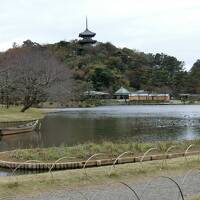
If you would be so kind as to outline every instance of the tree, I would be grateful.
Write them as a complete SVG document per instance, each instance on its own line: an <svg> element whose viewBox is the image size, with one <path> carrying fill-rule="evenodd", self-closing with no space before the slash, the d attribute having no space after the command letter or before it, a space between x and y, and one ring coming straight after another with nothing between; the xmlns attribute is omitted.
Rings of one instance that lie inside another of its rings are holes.
<svg viewBox="0 0 200 200"><path fill-rule="evenodd" d="M14 81L16 78L13 74L10 65L6 65L5 62L5 58L8 56L6 55L1 55L0 58L0 103L6 105L6 106L8 109L11 103L12 105L14 98L11 94L15 89L13 86L14 86Z"/></svg>
<svg viewBox="0 0 200 200"><path fill-rule="evenodd" d="M152 69L152 75L151 75L149 84L155 88L163 88L163 92L168 92L174 95L178 95L176 94L179 93L181 89L181 86L177 84L180 82L184 83L183 82L185 72L183 68L184 64L184 63L178 60L174 57L163 54L156 54L154 57L154 61Z"/></svg>
<svg viewBox="0 0 200 200"><path fill-rule="evenodd" d="M198 94L200 93L200 77L199 79L200 75L200 60L197 60L194 64L189 73L189 84L190 92Z"/></svg>
<svg viewBox="0 0 200 200"><path fill-rule="evenodd" d="M23 105L21 112L25 112L28 109L33 105L48 100L52 88L60 87L62 84L62 90L64 90L63 86L66 85L66 90L65 95L66 93L69 98L72 87L71 86L71 73L69 69L58 61L52 54L52 53L45 48L38 47L34 46L35 47L24 48L24 47L17 51L10 51L7 55L3 62L5 68L9 66L9 72L11 75L12 86L16 90L11 94L14 96L19 96L20 100ZM54 94L55 97L55 91Z"/></svg>
<svg viewBox="0 0 200 200"><path fill-rule="evenodd" d="M92 84L94 89L98 91L102 90L106 90L107 91L111 89L109 88L115 88L117 81L119 81L118 77L117 76L113 71L106 67L97 67L91 72L90 73L88 78L88 82L92 82L90 83Z"/></svg>
<svg viewBox="0 0 200 200"><path fill-rule="evenodd" d="M10 74L9 71L5 70L2 70L0 73L0 95L1 99L0 100L1 104L5 104L8 109L11 103L10 93L11 93L13 89L12 87L12 83L10 78Z"/></svg>
<svg viewBox="0 0 200 200"><path fill-rule="evenodd" d="M74 86L81 89L76 90L76 98L81 97L80 93L87 89L88 83L93 90L105 90L113 93L118 87L123 86L135 90L147 90L151 92L167 92L176 97L180 93L186 93L188 92L197 93L200 89L197 75L198 71L194 65L194 69L188 73L184 68L184 63L178 60L177 58L161 53L153 55L126 48L118 48L109 43L98 43L94 46L81 47L77 40L68 42L62 41L56 44L40 45L27 39L22 46L17 46L10 51L4 53L0 53L0 59L8 54L12 54L4 68L12 66L12 73L9 71L5 89L9 95L12 93L12 98L9 98L9 102L12 101L13 95L16 100L18 96L22 97L23 90L19 93L19 88L16 92L12 91L13 87L8 87L13 81L20 89L24 83L19 84L21 80L16 82L23 73L30 74L30 72L24 71L22 66L30 66L25 69L31 68L36 69L31 73L37 73L35 70L38 69L37 65L50 65L50 68L53 69L52 63L48 64L48 59L52 60L56 60L57 66L63 65L68 66L64 69L73 73L73 78L75 83L57 86L49 84L42 87L48 89L47 92L44 88L37 93L42 95L39 99L54 98L55 100L64 102L67 97L63 93L69 88L68 85L73 85L72 89L74 90ZM22 58L20 57L25 54L29 55ZM6 75L3 78L5 84ZM32 53L28 53L28 51L33 51ZM17 72L13 69L17 68ZM197 61L196 65L199 65ZM56 91L62 91L60 93Z"/></svg>

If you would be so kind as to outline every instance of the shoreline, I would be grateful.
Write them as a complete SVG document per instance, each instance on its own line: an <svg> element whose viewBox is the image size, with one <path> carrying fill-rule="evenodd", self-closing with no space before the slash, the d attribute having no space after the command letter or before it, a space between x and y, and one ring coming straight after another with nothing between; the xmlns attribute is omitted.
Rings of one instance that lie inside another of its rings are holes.
<svg viewBox="0 0 200 200"><path fill-rule="evenodd" d="M41 110L45 110L49 113L53 113L55 111L65 109L73 109L90 108L99 107L116 106L135 106L146 105L144 106L149 105L163 105L163 106L167 105L170 106L168 105L176 106L187 105L185 106L189 105L193 105L196 106L200 105L200 101L199 103L132 103L118 102L120 103L112 104L113 103L109 104L101 104L85 106L70 106L72 107L68 106L64 107L65 106L61 107L63 106L57 107L48 107L40 108Z"/></svg>
<svg viewBox="0 0 200 200"><path fill-rule="evenodd" d="M185 159L192 156L196 156L200 154L200 151L194 151L188 152L184 151L186 152L177 153L173 153L155 154L146 155L140 156L127 157L122 157L123 153L117 157L108 159L99 159L91 160L89 159L93 157L92 156L88 159L84 161L71 162L57 162L57 161L50 163L45 163L37 161L16 162L12 162L1 160L0 161L0 168L5 169L15 170L32 171L53 171L64 170L81 169L99 167L108 166L112 166L124 164L137 163L143 164L144 162L157 161L163 161L163 167L167 162L167 160L172 160L170 159L185 157ZM59 158L60 161L64 160L64 158Z"/></svg>
<svg viewBox="0 0 200 200"><path fill-rule="evenodd" d="M91 161L96 160L92 165L100 165L103 163L111 164L118 158L132 157L123 162L138 162L142 156L149 156L149 160L159 159L159 156L163 158L170 158L171 154L174 154L178 156L183 156L190 152L200 152L200 140L196 140L188 141L184 141L172 141L148 143L136 143L125 141L123 143L119 142L114 143L109 141L105 141L100 143L87 143L71 146L65 146L44 148L22 149L18 149L10 151L4 151L0 152L0 160L4 162L4 161L16 163L24 163L31 160L36 160L40 163L43 163L44 167L42 168L47 168L46 164L53 163L57 162L59 160L65 163L76 163L74 167L82 166L87 160ZM66 166L62 166L65 168L70 168L70 164ZM104 160L101 163L100 160Z"/></svg>
<svg viewBox="0 0 200 200"><path fill-rule="evenodd" d="M114 103L108 104L110 103L101 104L87 105L83 106L83 105L67 107L54 107L34 108L29 108L31 109L24 113L19 112L19 108L17 107L13 107L12 107L8 109L4 108L0 108L0 124L11 123L20 123L43 119L47 114L62 112L69 109L83 109L99 107L116 106L149 106L147 105L154 106L179 106L183 105L188 106L196 106L200 105L200 101L199 103L191 103L193 104L187 103L134 103L118 102L120 103L112 104ZM14 112L13 109L13 108L14 108ZM15 110L18 109L17 111Z"/></svg>

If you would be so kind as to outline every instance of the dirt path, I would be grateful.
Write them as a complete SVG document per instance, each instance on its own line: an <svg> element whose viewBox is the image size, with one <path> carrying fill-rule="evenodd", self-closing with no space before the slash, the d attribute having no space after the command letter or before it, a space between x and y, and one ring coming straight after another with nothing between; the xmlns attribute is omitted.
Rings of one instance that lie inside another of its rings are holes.
<svg viewBox="0 0 200 200"><path fill-rule="evenodd" d="M138 200L134 194L129 188L124 185L120 183L116 183L116 184L84 188L73 190L57 191L53 191L50 193L43 193L37 196L33 197L25 197L11 198L9 199L22 200L130 200ZM178 190L178 188L175 183L166 178L157 177L159 178L154 178L147 181L140 181L135 183L127 182L129 186L131 186L136 192L141 200L180 200L182 199ZM175 177L172 177L181 187L185 199L198 195L200 195L200 172L193 172L187 176L186 182L182 185L184 175L179 176Z"/></svg>

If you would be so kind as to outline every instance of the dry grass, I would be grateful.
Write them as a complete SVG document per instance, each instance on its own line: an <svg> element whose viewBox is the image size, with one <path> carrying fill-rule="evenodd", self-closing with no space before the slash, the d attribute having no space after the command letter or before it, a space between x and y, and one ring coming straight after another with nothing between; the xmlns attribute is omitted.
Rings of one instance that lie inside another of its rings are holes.
<svg viewBox="0 0 200 200"><path fill-rule="evenodd" d="M6 122L19 121L23 121L36 119L41 118L44 116L44 112L41 109L31 108L24 113L21 113L20 111L21 107L12 106L8 109L4 107L0 107L0 122Z"/></svg>
<svg viewBox="0 0 200 200"><path fill-rule="evenodd" d="M125 152L133 152L134 156L142 155L151 148L156 148L152 153L154 154L159 153L165 153L167 149L171 146L176 146L176 148L171 149L170 153L175 152L184 152L190 144L194 144L190 150L200 150L200 140L195 140L193 141L170 142L139 143L135 143L128 141L127 143L126 141L118 143L109 142L95 143L89 143L72 146L67 146L53 147L44 149L38 148L34 149L18 150L0 156L0 159L7 160L19 161L34 160L38 160L46 162L53 161L57 160L62 157L69 157L68 161L87 160L90 156L101 153L105 154L101 157L117 157ZM69 159L73 157L75 159Z"/></svg>
<svg viewBox="0 0 200 200"><path fill-rule="evenodd" d="M168 168L161 169L161 161L144 162L142 169L140 163L119 165L113 170L111 175L109 175L110 168L111 166L95 168L87 168L87 177L85 174L83 169L61 171L57 172L53 172L53 180L51 174L47 173L40 174L34 175L26 175L15 177L0 177L0 196L10 195L14 194L18 195L31 194L36 194L39 192L49 191L53 189L57 189L72 188L84 186L94 185L109 184L122 181L140 181L144 179L149 179L150 177L154 177L164 175L168 176L181 174L191 169L198 169L200 162L197 156L191 156L186 163L185 158L181 158L173 159L168 161Z"/></svg>
<svg viewBox="0 0 200 200"><path fill-rule="evenodd" d="M196 197L191 199L189 200L200 200L200 197Z"/></svg>

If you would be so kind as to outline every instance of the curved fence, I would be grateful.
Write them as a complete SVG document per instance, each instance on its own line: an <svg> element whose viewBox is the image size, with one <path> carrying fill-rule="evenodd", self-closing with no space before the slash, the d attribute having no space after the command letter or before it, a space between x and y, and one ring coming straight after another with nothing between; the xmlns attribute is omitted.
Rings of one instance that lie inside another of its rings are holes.
<svg viewBox="0 0 200 200"><path fill-rule="evenodd" d="M176 147L171 147L163 154L151 155L150 153L154 150L158 150L154 148L147 150L142 156L135 157L133 152L125 152L114 158L105 158L105 156L111 156L103 153L94 154L84 161L78 162L67 162L65 163L62 161L70 157L63 157L57 160L53 163L44 163L39 160L28 160L22 163L0 161L0 166L7 168L11 171L10 181L14 184L21 180L17 174L17 170L37 170L37 172L44 170L48 171L47 176L53 182L57 177L53 175L53 170L74 169L80 168L81 175L80 180L86 180L90 182L94 185L96 181L95 178L86 168L110 165L105 172L105 176L112 178L112 175L118 173L117 168L118 164L133 163L131 166L135 163L139 163L138 166L141 171L145 169L143 163L149 161L159 161L157 163L160 167L160 171L164 171L163 176L159 176L155 178L147 177L144 173L144 180L141 179L133 182L129 181L118 182L114 184L105 183L101 186L89 187L85 187L78 190L61 188L61 190L44 193L42 192L35 196L28 196L19 198L10 196L10 195L2 197L0 195L0 199L30 200L62 200L66 199L89 200L159 200L187 200L191 197L198 195L200 196L200 170L199 168L187 170L180 175L172 175L168 174L168 166L172 163L166 161L172 158L177 158L182 157L181 161L187 165L190 163L190 156L194 156L195 161L200 164L199 156L200 152L198 151L191 151L192 145L189 145L184 152L174 153L170 153L171 150Z"/></svg>

